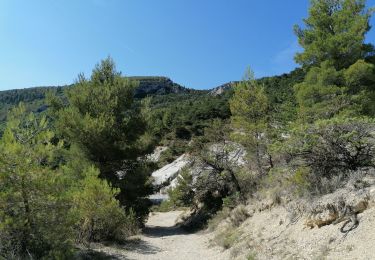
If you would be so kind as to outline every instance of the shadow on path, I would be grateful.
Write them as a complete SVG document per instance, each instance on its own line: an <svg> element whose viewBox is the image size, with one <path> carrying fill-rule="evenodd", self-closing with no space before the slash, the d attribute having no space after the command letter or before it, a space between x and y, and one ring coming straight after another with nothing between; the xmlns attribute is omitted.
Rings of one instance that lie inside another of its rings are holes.
<svg viewBox="0 0 375 260"><path fill-rule="evenodd" d="M149 242L139 239L135 240L132 240L126 243L122 248L128 251L136 252L143 255L148 255L157 254L157 253L162 251L161 249L157 247L152 245Z"/></svg>
<svg viewBox="0 0 375 260"><path fill-rule="evenodd" d="M143 231L143 235L147 237L156 238L169 236L180 235L185 235L190 234L181 228L182 227L176 226L169 227L161 226L146 226L146 227Z"/></svg>
<svg viewBox="0 0 375 260"><path fill-rule="evenodd" d="M128 259L122 255L118 255L110 254L93 250L88 249L79 253L74 259L77 260L117 260L119 259L124 260Z"/></svg>

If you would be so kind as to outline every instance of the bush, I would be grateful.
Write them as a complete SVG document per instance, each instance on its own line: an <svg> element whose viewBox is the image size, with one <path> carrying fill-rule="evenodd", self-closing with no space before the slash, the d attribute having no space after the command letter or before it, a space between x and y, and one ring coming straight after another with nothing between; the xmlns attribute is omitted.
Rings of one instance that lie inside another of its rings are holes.
<svg viewBox="0 0 375 260"><path fill-rule="evenodd" d="M188 145L186 141L176 140L172 140L172 141L165 144L169 148L164 151L161 154L157 164L158 164L159 169L160 168L170 163L171 163L184 153L185 153L187 145Z"/></svg>
<svg viewBox="0 0 375 260"><path fill-rule="evenodd" d="M373 119L361 118L334 118L327 120L321 120L311 125L307 125L294 131L293 134L287 144L287 152L296 158L296 163L311 167L312 173L323 177L330 177L344 171L351 170L355 170L362 167L374 166L375 146L375 122Z"/></svg>
<svg viewBox="0 0 375 260"><path fill-rule="evenodd" d="M275 167L271 169L269 173L261 179L259 181L259 190L257 191L258 195L269 200L272 205L276 205L282 203L282 198L285 197L292 196L296 195L296 185L292 182L293 176L293 170L288 167L284 166Z"/></svg>
<svg viewBox="0 0 375 260"><path fill-rule="evenodd" d="M55 158L61 148L61 144L53 145L50 141L54 134L47 127L47 121L45 117L39 118L33 114L26 114L24 105L20 105L10 113L8 125L0 142L0 259L23 258L51 259L58 258L68 258L72 252L73 233L71 227L72 221L65 213L69 211L70 203L67 194L69 187L69 183L60 169L55 167Z"/></svg>
<svg viewBox="0 0 375 260"><path fill-rule="evenodd" d="M127 210L121 207L115 197L118 193L118 189L112 189L106 182L98 178L99 171L92 167L86 170L86 177L82 182L82 190L77 191L74 197L74 206L72 212L76 217L77 221L77 238L78 242L85 243L93 241L104 241L108 240L123 241L128 237L136 233L138 229L136 218L134 213L131 209Z"/></svg>
<svg viewBox="0 0 375 260"><path fill-rule="evenodd" d="M295 188L296 193L300 195L309 194L322 194L330 192L338 188L350 177L350 173L362 168L374 166L375 146L375 120L366 118L343 118L339 117L326 120L319 120L312 124L305 125L293 130L291 136L284 144L283 149L290 159L291 163L289 169L292 174L290 181L290 186Z"/></svg>
<svg viewBox="0 0 375 260"><path fill-rule="evenodd" d="M168 194L171 202L174 206L179 207L187 207L192 205L194 197L194 193L192 183L193 185L193 177L189 171L189 169L185 167L180 172L180 173L177 178L178 182L176 187L168 190Z"/></svg>
<svg viewBox="0 0 375 260"><path fill-rule="evenodd" d="M238 242L241 235L241 232L236 229L233 229L233 227L227 227L227 228L215 236L214 240L216 243L218 245L224 248L224 249L228 249L232 247L236 242Z"/></svg>
<svg viewBox="0 0 375 260"><path fill-rule="evenodd" d="M173 153L173 151L169 148L166 149L166 150L162 152L159 158L158 163L159 168L160 168L172 162L176 159L176 157Z"/></svg>
<svg viewBox="0 0 375 260"><path fill-rule="evenodd" d="M152 211L155 212L166 212L171 211L176 209L175 205L169 200L165 200L160 203L160 205L156 205L151 208Z"/></svg>
<svg viewBox="0 0 375 260"><path fill-rule="evenodd" d="M230 219L232 224L236 227L239 227L246 219L250 217L250 215L248 211L244 205L240 205L233 210L232 211L230 215Z"/></svg>
<svg viewBox="0 0 375 260"><path fill-rule="evenodd" d="M210 231L214 231L223 221L229 217L230 213L230 209L226 207L224 207L224 208L216 213L208 222L208 230Z"/></svg>
<svg viewBox="0 0 375 260"><path fill-rule="evenodd" d="M226 208L234 209L240 202L240 195L237 191L236 193L230 195L222 199L223 204L223 207L228 207Z"/></svg>

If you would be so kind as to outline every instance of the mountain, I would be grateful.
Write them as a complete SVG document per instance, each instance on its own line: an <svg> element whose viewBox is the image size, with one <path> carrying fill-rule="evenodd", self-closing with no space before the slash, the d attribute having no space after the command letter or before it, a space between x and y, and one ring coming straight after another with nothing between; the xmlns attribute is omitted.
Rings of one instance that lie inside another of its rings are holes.
<svg viewBox="0 0 375 260"><path fill-rule="evenodd" d="M140 98L144 97L148 95L159 95L185 93L190 93L196 90L186 88L174 82L170 79L166 77L140 76L135 76L133 77L127 77L131 79L139 81L139 87L136 89L135 94L136 97ZM35 87L19 89L0 91L0 105L9 104L17 104L20 102L32 102L36 100L40 100L45 98L45 94L50 90L54 90L60 93L62 93L65 88L72 86L73 85L67 85L65 86L57 86Z"/></svg>
<svg viewBox="0 0 375 260"><path fill-rule="evenodd" d="M232 81L208 90L197 90L184 87L174 82L167 77L145 76L134 76L128 78L139 81L139 86L135 92L135 97L139 99L149 96L153 96L152 105L154 110L159 109L162 116L167 108L181 114L188 114L189 118L184 118L186 124L194 125L198 120L206 120L217 117L222 118L228 118L230 115L228 101L231 95L233 87L237 81ZM47 92L51 90L56 91L58 95L63 95L65 89L73 85L67 85L65 86L59 86L37 87L30 88L0 91L0 134L4 124L8 110L20 102L24 102L28 111L41 112L45 110L44 98ZM262 78L258 80L265 88L276 108L280 107L291 106L291 109L282 109L286 111L293 111L294 103L294 98L293 85L301 81L304 77L304 73L301 69L297 69L289 73L277 76ZM204 127L203 124L200 128Z"/></svg>
<svg viewBox="0 0 375 260"><path fill-rule="evenodd" d="M149 95L161 95L172 94L189 93L194 91L193 89L189 89L182 86L174 82L170 79L166 77L140 76L128 77L139 82L139 86L135 92L135 98L141 98L145 97Z"/></svg>
<svg viewBox="0 0 375 260"><path fill-rule="evenodd" d="M73 85L67 85L65 86L57 86L35 87L19 89L0 91L0 122L5 120L7 112L12 106L16 105L20 102L24 102L28 110L32 111L41 112L38 110L44 110L43 101L47 92L52 90L58 92L56 93L62 96L65 89ZM170 94L193 93L198 91L196 90L185 88L166 77L141 76L137 76L128 78L139 81L139 86L135 92L135 98L142 98L151 95L165 95Z"/></svg>

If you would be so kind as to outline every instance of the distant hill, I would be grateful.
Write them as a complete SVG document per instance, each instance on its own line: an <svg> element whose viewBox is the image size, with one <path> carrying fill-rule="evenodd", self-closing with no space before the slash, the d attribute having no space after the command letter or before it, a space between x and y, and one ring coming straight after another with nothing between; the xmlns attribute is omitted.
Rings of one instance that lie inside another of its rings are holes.
<svg viewBox="0 0 375 260"><path fill-rule="evenodd" d="M227 83L209 90L197 90L184 87L174 82L170 79L166 77L144 76L135 76L129 78L139 81L139 86L135 93L135 98L143 98L147 96L153 96L153 100L152 104L155 109L170 107L181 109L182 106L184 112L191 114L191 117L204 118L211 117L220 117L227 118L229 115L227 101L231 95L231 91L236 82L234 81ZM65 89L73 85L67 85L65 86L57 86L37 87L0 91L0 134L4 124L7 113L11 107L15 106L20 102L24 102L28 111L41 112L45 110L44 98L47 92L51 90L57 91L58 95L63 95ZM261 78L259 82L264 85L272 100L277 106L296 106L293 103L293 84L300 82L304 76L303 70L297 69L289 73L278 76ZM198 103L205 103L205 106L201 105L199 109L195 109ZM213 97L217 97L219 101L211 101ZM203 107L206 111L201 111ZM192 118L189 121L195 120Z"/></svg>
<svg viewBox="0 0 375 260"><path fill-rule="evenodd" d="M136 97L144 97L148 95L157 95L185 93L190 93L196 91L196 90L186 88L174 82L170 79L166 77L155 77L151 76L147 77L141 76L137 76L128 78L139 81L139 87L135 93ZM45 98L45 95L48 91L53 90L62 93L64 89L73 85L67 85L65 86L57 86L35 87L19 89L0 91L0 105L7 104L13 105L22 102L32 102L36 100L40 100Z"/></svg>
<svg viewBox="0 0 375 260"><path fill-rule="evenodd" d="M164 95L169 94L190 93L196 91L196 90L186 88L174 82L170 79L166 77L158 77L148 76L150 77L142 76L136 76L128 78L139 81L139 86L135 92L135 96L138 98L142 98L151 95Z"/></svg>
<svg viewBox="0 0 375 260"><path fill-rule="evenodd" d="M57 86L35 87L2 91L0 91L0 122L5 121L7 112L12 106L16 105L20 102L24 102L28 110L36 112L44 109L43 105L43 101L47 92L53 90L62 95L64 90L73 85L68 85L64 86ZM135 92L135 98L142 98L151 95L165 95L170 94L191 93L198 92L196 90L185 88L166 77L151 77L138 76L134 77L128 77L130 78L139 81L139 88Z"/></svg>

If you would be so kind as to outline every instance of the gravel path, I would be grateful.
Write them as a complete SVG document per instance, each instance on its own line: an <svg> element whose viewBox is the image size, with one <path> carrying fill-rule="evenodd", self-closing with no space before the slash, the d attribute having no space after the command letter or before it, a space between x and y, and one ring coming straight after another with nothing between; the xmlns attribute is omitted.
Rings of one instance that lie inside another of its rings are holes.
<svg viewBox="0 0 375 260"><path fill-rule="evenodd" d="M220 260L229 259L228 252L223 252L219 247L209 248L209 234L199 233L188 233L180 228L175 226L175 222L183 211L173 211L164 213L155 213L150 216L143 234L132 242L124 246L108 247L104 247L96 248L95 251L105 254L107 259L115 259L154 260L158 259L163 260L188 260L193 259L206 260Z"/></svg>

